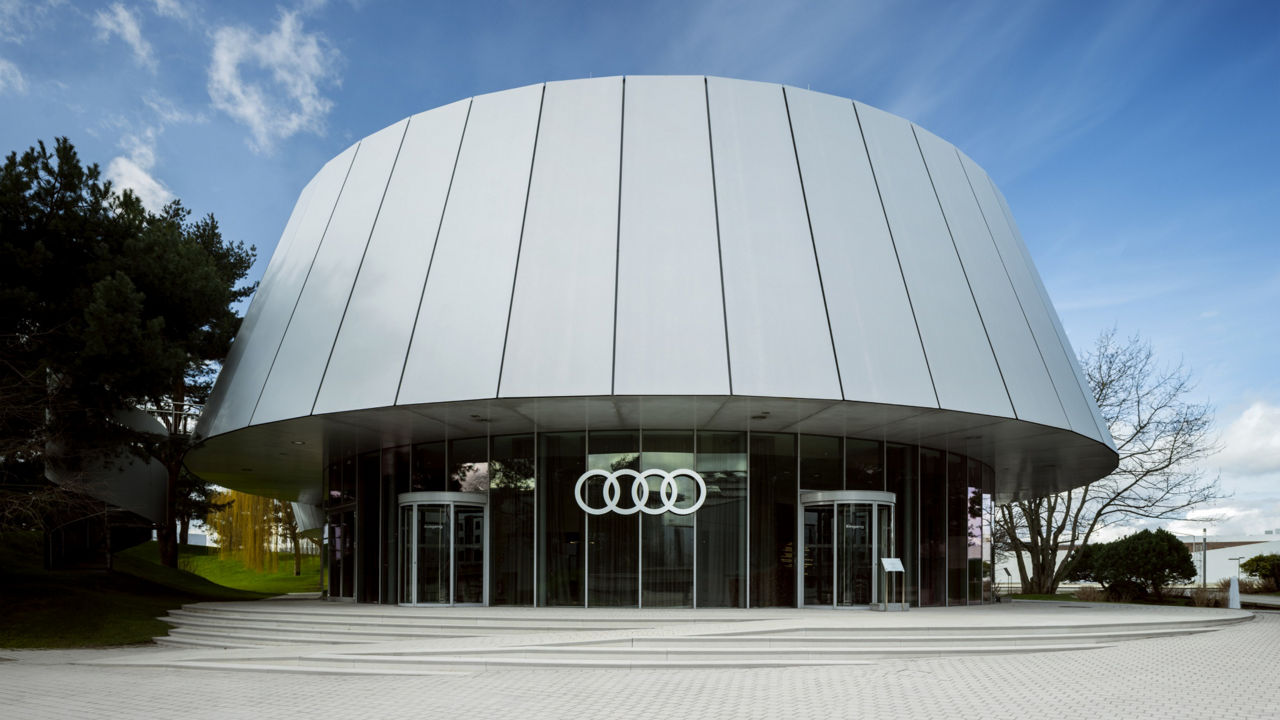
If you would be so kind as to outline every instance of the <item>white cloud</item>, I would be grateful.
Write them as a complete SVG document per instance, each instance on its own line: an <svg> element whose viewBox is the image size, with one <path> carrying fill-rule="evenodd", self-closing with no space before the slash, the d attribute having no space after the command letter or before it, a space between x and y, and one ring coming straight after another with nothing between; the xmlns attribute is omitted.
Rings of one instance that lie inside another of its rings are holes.
<svg viewBox="0 0 1280 720"><path fill-rule="evenodd" d="M117 35L129 45L138 64L153 71L156 66L150 43L142 35L138 18L120 3L113 3L108 10L99 10L95 16L94 23L99 30L99 40L108 41L113 35Z"/></svg>
<svg viewBox="0 0 1280 720"><path fill-rule="evenodd" d="M3 58L0 58L0 94L6 93L11 91L18 94L24 93L26 89L26 85L24 77L18 67L13 63Z"/></svg>
<svg viewBox="0 0 1280 720"><path fill-rule="evenodd" d="M148 210L157 211L174 198L174 194L151 174L156 161L155 150L156 130L149 129L140 135L127 135L121 142L122 148L126 151L126 155L114 157L108 165L105 175L119 190L130 189Z"/></svg>
<svg viewBox="0 0 1280 720"><path fill-rule="evenodd" d="M200 124L207 121L207 117L202 113L193 113L179 107L170 100L160 95L150 95L143 99L144 104L154 112L162 126L191 123Z"/></svg>
<svg viewBox="0 0 1280 720"><path fill-rule="evenodd" d="M263 35L247 28L226 26L218 28L213 34L214 46L209 71L208 90L214 106L250 129L249 145L257 152L270 152L278 141L286 139L301 131L323 134L325 118L334 103L320 92L321 83L337 81L335 67L338 56L322 34L305 32L297 12L282 12L276 28Z"/></svg>
<svg viewBox="0 0 1280 720"><path fill-rule="evenodd" d="M177 20L186 20L190 18L191 14L190 9L179 0L154 0L155 10L157 15Z"/></svg>
<svg viewBox="0 0 1280 720"><path fill-rule="evenodd" d="M0 41L15 43L22 43L35 31L47 24L49 12L63 3L63 0L45 0L41 1L25 0L0 0Z"/></svg>
<svg viewBox="0 0 1280 720"><path fill-rule="evenodd" d="M1280 407L1259 401L1252 404L1234 421L1227 427L1222 439L1224 449L1218 459L1224 469L1244 475L1255 475L1280 472Z"/></svg>

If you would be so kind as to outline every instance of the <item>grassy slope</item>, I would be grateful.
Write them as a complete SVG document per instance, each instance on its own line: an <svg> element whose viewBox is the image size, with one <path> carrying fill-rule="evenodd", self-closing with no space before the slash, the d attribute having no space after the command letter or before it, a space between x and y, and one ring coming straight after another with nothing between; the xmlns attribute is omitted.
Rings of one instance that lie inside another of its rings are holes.
<svg viewBox="0 0 1280 720"><path fill-rule="evenodd" d="M222 587L190 573L161 566L145 557L145 549L118 554L112 571L47 571L42 568L40 536L26 533L0 534L0 647L19 648L86 647L140 643L167 632L169 626L155 618L186 603L208 600L242 600L262 598L268 595Z"/></svg>
<svg viewBox="0 0 1280 720"><path fill-rule="evenodd" d="M320 590L320 557L316 555L304 555L302 559L302 575L293 576L293 554L280 553L277 570L260 572L247 568L239 560L219 558L218 549L198 546L187 546L182 549L179 567L220 586L264 593L279 594L302 592L316 592ZM126 555L145 558L158 563L158 545L151 541L124 552L117 556Z"/></svg>

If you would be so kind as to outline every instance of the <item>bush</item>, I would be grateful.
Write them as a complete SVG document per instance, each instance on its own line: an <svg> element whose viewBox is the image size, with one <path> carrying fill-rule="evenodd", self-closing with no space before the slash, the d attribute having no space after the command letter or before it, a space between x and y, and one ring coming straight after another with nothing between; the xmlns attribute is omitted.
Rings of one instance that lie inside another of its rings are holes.
<svg viewBox="0 0 1280 720"><path fill-rule="evenodd" d="M1196 588L1190 591L1190 598L1193 604L1197 607L1220 607L1224 604L1219 594L1215 591L1201 588Z"/></svg>
<svg viewBox="0 0 1280 720"><path fill-rule="evenodd" d="M1190 551L1176 536L1162 529L1154 531L1144 530L1113 542L1084 547L1077 551L1068 577L1077 580L1091 580L1102 584L1108 599L1115 601L1128 601L1151 594L1162 600L1164 589L1168 585L1193 580L1196 572Z"/></svg>
<svg viewBox="0 0 1280 720"><path fill-rule="evenodd" d="M1280 554L1266 554L1252 557L1240 563L1239 568L1240 572L1259 579L1264 584L1269 580L1271 590L1263 590L1263 592L1275 592L1276 587L1280 585Z"/></svg>
<svg viewBox="0 0 1280 720"><path fill-rule="evenodd" d="M1085 586L1078 589L1075 594L1076 599L1085 602L1097 602L1105 600L1104 592L1100 589L1089 586Z"/></svg>

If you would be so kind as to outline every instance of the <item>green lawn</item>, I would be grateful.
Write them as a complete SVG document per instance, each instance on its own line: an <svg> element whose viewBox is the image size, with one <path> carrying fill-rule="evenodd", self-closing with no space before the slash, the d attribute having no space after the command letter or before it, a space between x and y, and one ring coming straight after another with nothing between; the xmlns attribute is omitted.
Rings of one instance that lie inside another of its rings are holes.
<svg viewBox="0 0 1280 720"><path fill-rule="evenodd" d="M185 547L182 554L199 573L162 567L159 563L156 543L147 543L114 555L113 570L44 571L40 535L33 533L0 533L0 648L56 648L122 645L148 642L153 637L166 634L170 626L156 618L184 604L212 600L254 600L282 593L319 589L319 559L311 556L300 579L292 577L292 557L282 556L282 573L254 575L233 561L219 561L215 548ZM223 581L238 585L230 588Z"/></svg>

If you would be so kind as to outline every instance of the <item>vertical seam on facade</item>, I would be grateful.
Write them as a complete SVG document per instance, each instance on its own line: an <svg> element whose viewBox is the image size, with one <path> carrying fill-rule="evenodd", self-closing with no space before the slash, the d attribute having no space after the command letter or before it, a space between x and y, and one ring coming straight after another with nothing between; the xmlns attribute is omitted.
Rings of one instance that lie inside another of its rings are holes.
<svg viewBox="0 0 1280 720"><path fill-rule="evenodd" d="M615 252L615 269L613 327L610 394L614 394L616 390L617 327L618 323L618 306L620 275L620 252L623 168L624 154L623 147L625 140L625 85L626 77L622 76L621 84L619 154L617 209L617 218Z"/></svg>
<svg viewBox="0 0 1280 720"><path fill-rule="evenodd" d="M985 225L995 251L1018 306L1046 373L1057 400L1065 421L1070 424L1069 416L1046 360L1037 340L1021 299L1018 295L1002 253L994 238L990 223L983 209L964 162L960 155L960 151L956 149L956 154Z"/></svg>
<svg viewBox="0 0 1280 720"><path fill-rule="evenodd" d="M416 333L416 329L425 297L425 292L430 276L434 261L434 256L437 250L444 220L446 215L450 197L469 121L469 116L474 103L474 97L469 101L467 111L455 154L455 159L445 197L442 205L435 235L424 279L417 309L408 342L393 405L399 405L399 397Z"/></svg>
<svg viewBox="0 0 1280 720"><path fill-rule="evenodd" d="M921 348L922 353L930 379L931 387L935 395L935 404L939 409L941 405L927 352L923 342L923 337L914 308L909 284L906 280L891 223L887 213L875 168L861 123L856 102L851 102L860 136L868 162L886 226L895 256L903 286L913 318Z"/></svg>
<svg viewBox="0 0 1280 720"><path fill-rule="evenodd" d="M545 104L545 95L546 85L544 82L541 91L538 118L536 124L528 178L526 188L526 193L517 248L516 258L509 300L508 316L504 332L503 345L495 394L495 398L500 396L502 377L505 365L505 357L514 303L514 293L517 286L519 267L528 208L536 160L537 148L539 139L541 118Z"/></svg>
<svg viewBox="0 0 1280 720"><path fill-rule="evenodd" d="M782 91L796 166L806 217L816 269L818 275L820 294L822 298L825 318L828 326L829 336L841 399L847 399L844 392L842 379L830 316L829 308L826 296L819 257L816 244L802 171L789 106L789 100L784 85Z"/></svg>
<svg viewBox="0 0 1280 720"><path fill-rule="evenodd" d="M709 160L711 173L713 196L713 207L715 218L718 261L722 301L722 317L724 328L727 376L729 395L733 395L733 382L732 367L727 316L727 302L725 289L722 246L718 204L718 190L716 178L709 94L709 80L704 75L704 97L706 102Z"/></svg>
<svg viewBox="0 0 1280 720"><path fill-rule="evenodd" d="M976 313L984 332L995 365L1010 404L1010 410L1014 418L1018 419L1017 409L1010 393L997 355L971 283L968 278L967 273L963 259L959 252L957 244L935 183L916 132L916 127L914 123L909 124L919 155L926 172L926 176L933 192L956 257L959 264Z"/></svg>
<svg viewBox="0 0 1280 720"><path fill-rule="evenodd" d="M404 129L392 164L367 238L366 243L356 270L348 296L341 315L338 327L325 364L309 414L314 414L334 352L341 336L341 332L350 303L355 291L371 240L377 226L377 222L393 177L400 153L412 118L405 121Z"/></svg>
<svg viewBox="0 0 1280 720"><path fill-rule="evenodd" d="M252 425L256 412L269 381L281 348L288 334L288 331L304 292L316 259L322 247L326 235L337 207L341 200L342 194L361 145L357 144L326 222L325 228L322 232L305 275L284 330L269 367L267 375L260 389L248 422L246 426Z"/></svg>

